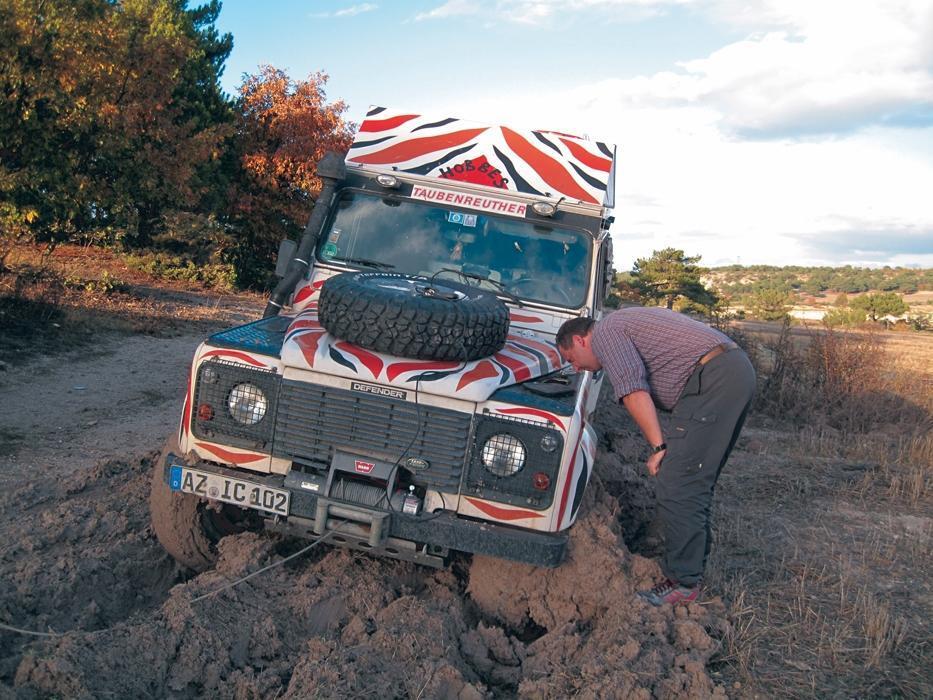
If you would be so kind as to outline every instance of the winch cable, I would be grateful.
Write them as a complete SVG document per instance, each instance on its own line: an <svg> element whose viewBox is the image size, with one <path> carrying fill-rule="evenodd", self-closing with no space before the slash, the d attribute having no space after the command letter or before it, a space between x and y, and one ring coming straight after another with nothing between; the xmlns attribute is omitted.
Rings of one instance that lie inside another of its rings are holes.
<svg viewBox="0 0 933 700"><path fill-rule="evenodd" d="M218 588L193 598L189 602L192 604L213 596L223 591L231 588L260 574L277 567L306 553L313 548L327 540L333 534L339 532L339 526L345 523L345 520L338 520L333 527L307 545L296 552L235 580L228 583Z"/></svg>
<svg viewBox="0 0 933 700"><path fill-rule="evenodd" d="M189 603L193 604L236 586L243 582L288 562L304 554L325 541L333 534L339 532L340 526L344 524L347 520L337 520L334 527L315 539L309 544L296 552L257 570L189 600ZM47 638L59 638L68 634L80 632L88 636L97 635L115 629L116 625L96 630L72 630L65 632L45 632L30 630L0 622L0 629L23 635Z"/></svg>
<svg viewBox="0 0 933 700"><path fill-rule="evenodd" d="M385 500L388 508L393 513L407 518L416 519L420 522L426 522L440 517L447 509L446 500L443 493L439 489L437 492L442 502L442 510L425 517L414 516L398 511L394 508L389 490L392 486L393 479L399 468L402 461L408 453L421 433L423 424L419 399L419 391L421 379L419 375L415 382L415 404L417 415L417 428L411 440L394 464L387 481L385 491L379 502ZM466 349L461 346L464 356L466 356Z"/></svg>
<svg viewBox="0 0 933 700"><path fill-rule="evenodd" d="M24 635L42 637L60 637L68 633L47 632L43 632L24 629L2 623L0 623L0 629Z"/></svg>

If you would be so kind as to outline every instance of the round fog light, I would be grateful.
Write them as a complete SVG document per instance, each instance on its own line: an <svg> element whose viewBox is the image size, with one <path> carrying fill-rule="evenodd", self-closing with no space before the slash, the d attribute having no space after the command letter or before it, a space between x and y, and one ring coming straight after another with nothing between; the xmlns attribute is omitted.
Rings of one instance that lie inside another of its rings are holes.
<svg viewBox="0 0 933 700"><path fill-rule="evenodd" d="M553 434L549 433L541 438L540 446L543 451L550 453L557 449L559 442L558 438Z"/></svg>

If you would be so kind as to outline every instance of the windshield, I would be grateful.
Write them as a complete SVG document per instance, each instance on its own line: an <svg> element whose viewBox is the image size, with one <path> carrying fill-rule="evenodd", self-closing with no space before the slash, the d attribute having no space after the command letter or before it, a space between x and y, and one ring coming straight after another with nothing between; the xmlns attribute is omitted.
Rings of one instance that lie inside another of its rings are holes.
<svg viewBox="0 0 933 700"><path fill-rule="evenodd" d="M318 259L325 262L342 263L355 268L372 268L417 275L455 280L460 272L471 275L470 283L477 284L475 277L489 278L489 289L497 285L523 300L577 308L586 303L591 250L591 239L584 231L543 225L522 219L475 213L413 201L389 198L356 191L343 191L316 248Z"/></svg>

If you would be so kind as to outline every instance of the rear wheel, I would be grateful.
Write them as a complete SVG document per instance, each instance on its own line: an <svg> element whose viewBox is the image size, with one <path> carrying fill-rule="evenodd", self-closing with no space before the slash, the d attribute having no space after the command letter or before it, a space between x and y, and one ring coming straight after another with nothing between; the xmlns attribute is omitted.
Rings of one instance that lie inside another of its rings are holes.
<svg viewBox="0 0 933 700"><path fill-rule="evenodd" d="M169 453L181 455L175 436L168 439L153 469L150 496L150 509L152 526L161 545L174 559L184 566L198 572L211 568L217 560L216 545L224 536L244 531L258 524L258 519L247 511L236 507L205 500L189 494L172 491L165 479L164 470L165 459Z"/></svg>

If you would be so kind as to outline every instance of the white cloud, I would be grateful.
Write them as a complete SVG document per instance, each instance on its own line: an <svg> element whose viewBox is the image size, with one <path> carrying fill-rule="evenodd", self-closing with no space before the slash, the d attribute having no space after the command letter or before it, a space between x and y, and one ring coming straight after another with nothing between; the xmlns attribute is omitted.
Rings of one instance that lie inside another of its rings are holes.
<svg viewBox="0 0 933 700"><path fill-rule="evenodd" d="M524 24L539 24L576 13L593 10L629 13L627 17L644 17L666 7L693 4L699 0L488 0L484 2L480 0L447 0L449 1L429 11L416 15L415 20L439 19L468 16L481 16L487 20L495 19Z"/></svg>
<svg viewBox="0 0 933 700"><path fill-rule="evenodd" d="M776 1L706 0L701 7L715 19L728 15L731 24L750 33L706 56L684 61L667 71L626 79L611 79L561 92L546 89L523 94L488 95L486 99L451 97L439 112L483 120L483 115L498 114L515 126L584 133L619 145L614 235L619 269L626 269L634 259L670 245L703 256L704 264L897 264L930 262L933 257L933 28L933 2L926 0ZM499 9L542 5L551 11L581 8L586 0L574 2L498 3Z"/></svg>
<svg viewBox="0 0 933 700"><path fill-rule="evenodd" d="M364 3L362 4L353 6L340 10L334 12L334 17L353 16L377 9L378 5L371 3Z"/></svg>
<svg viewBox="0 0 933 700"><path fill-rule="evenodd" d="M929 0L871 0L804 2L800 0L763 0L756 3L714 0L710 11L746 28L783 29L753 34L704 58L681 63L685 73L676 76L681 97L713 106L723 114L723 126L744 134L820 133L858 128L870 123L895 121L933 123L933 5Z"/></svg>
<svg viewBox="0 0 933 700"><path fill-rule="evenodd" d="M919 261L933 254L933 161L923 153L933 147L933 128L906 130L881 129L820 140L775 139L763 141L740 141L720 131L721 113L706 107L659 105L650 100L641 105L618 88L621 81L609 81L561 93L491 96L486 102L446 103L440 112L474 118L486 114L506 114L510 123L523 128L547 128L586 135L619 144L614 235L618 269L628 269L635 258L669 246L702 255L705 264L884 264L910 256L903 250L912 249ZM874 248L885 247L881 252L866 249L870 233Z"/></svg>
<svg viewBox="0 0 933 700"><path fill-rule="evenodd" d="M418 14L414 17L416 21L435 19L443 19L451 17L457 17L469 15L476 15L481 12L481 8L479 4L470 0L447 0L449 1L427 12Z"/></svg>
<svg viewBox="0 0 933 700"><path fill-rule="evenodd" d="M362 3L337 10L332 13L318 13L310 16L317 18L333 18L350 17L378 9L378 5L371 3Z"/></svg>

